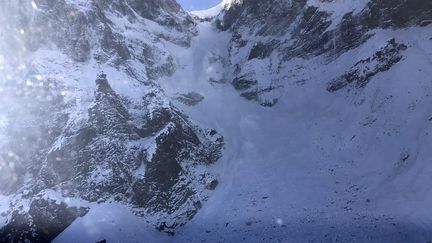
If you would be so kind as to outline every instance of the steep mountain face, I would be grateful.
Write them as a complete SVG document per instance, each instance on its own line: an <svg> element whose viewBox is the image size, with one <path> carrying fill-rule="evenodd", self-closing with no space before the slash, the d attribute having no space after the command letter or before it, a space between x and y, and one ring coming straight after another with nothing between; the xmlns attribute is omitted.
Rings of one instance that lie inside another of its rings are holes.
<svg viewBox="0 0 432 243"><path fill-rule="evenodd" d="M231 3L215 22L219 29L232 32L233 36L230 45L230 62L233 67L232 74L234 78L232 82L235 88L247 99L257 100L260 104L272 106L278 101L278 94L274 94L277 89L292 78L280 75L286 68L284 64L296 58L311 58L315 56L323 56L326 62L330 62L345 53L362 45L374 35L374 29L392 29L405 28L411 26L421 26L430 24L432 3L424 0L378 1L358 1L354 3L348 3L337 1L306 1L249 1L245 0ZM262 72L271 73L272 77L265 76L259 77ZM297 81L303 83L302 79Z"/></svg>
<svg viewBox="0 0 432 243"><path fill-rule="evenodd" d="M218 160L222 153L223 139L215 130L202 129L190 121L188 117L170 103L155 82L155 78L171 74L175 68L172 56L162 47L166 44L188 46L196 25L175 1L5 1L2 5L2 13L5 19L11 16L15 19L5 21L10 24L2 30L2 59L5 70L2 74L3 137L2 148L2 194L9 195L8 210L4 214L7 221L0 234L2 241L51 241L77 218L86 214L89 203L115 201L128 205L136 214L145 217L156 216L153 224L162 231L170 233L178 226L182 225L195 215L217 180L205 168ZM67 198L74 198L81 201L70 207ZM122 93L112 89L112 81Z"/></svg>
<svg viewBox="0 0 432 243"><path fill-rule="evenodd" d="M354 242L424 242L432 238L432 215L428 209L432 199L429 183L432 134L430 123L432 96L432 2L427 0L275 0L269 1L227 0L211 11L192 14L184 11L175 0L19 0L4 0L0 5L0 55L0 226L0 241L11 242L83 241L88 242L121 240L167 242L166 233L179 242L218 241L274 242L335 241ZM163 232L153 238L153 231Z"/></svg>

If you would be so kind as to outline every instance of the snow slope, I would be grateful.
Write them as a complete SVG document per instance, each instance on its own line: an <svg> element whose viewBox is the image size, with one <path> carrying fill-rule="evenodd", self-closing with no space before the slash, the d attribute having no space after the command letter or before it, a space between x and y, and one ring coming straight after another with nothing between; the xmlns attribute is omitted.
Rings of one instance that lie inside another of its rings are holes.
<svg viewBox="0 0 432 243"><path fill-rule="evenodd" d="M223 8L223 4L221 3L209 9L204 10L192 11L190 13L195 16L197 16L200 18L204 18L202 19L215 17L218 15L219 15Z"/></svg>
<svg viewBox="0 0 432 243"><path fill-rule="evenodd" d="M429 162L432 155L426 148L430 146L431 87L431 40L432 28L413 28L397 31L377 30L376 35L363 46L347 53L334 62L323 66L319 57L312 60L294 60L287 64L286 72L299 66L309 76L304 86L290 85L284 88L281 103L272 108L256 107L236 96L234 89L228 86L208 84L205 73L187 75L181 70L166 85L165 90L188 89L204 94L205 100L196 107L183 107L192 118L204 124L210 124L220 130L227 140L227 150L217 169L222 184L197 216L180 232L175 241L190 242L209 241L244 242L302 242L306 241L333 242L423 242L431 238L432 215L428 209L432 199L428 179L432 166ZM351 62L357 61L391 37L395 37L410 46L406 59L394 69L377 77L370 86L356 94L349 93L331 94L325 91L326 80L331 80L336 73ZM225 41L215 42L207 24L202 24L200 35L192 45L193 53L190 57L181 55L183 62L198 67L189 69L207 70L201 58L210 54L206 46L212 46L212 50L224 50ZM408 155L408 160L400 162Z"/></svg>
<svg viewBox="0 0 432 243"><path fill-rule="evenodd" d="M93 206L90 212L83 218L78 219L64 232L57 237L53 242L63 242L68 243L77 242L97 242L105 239L108 242L156 242L167 242L170 240L169 236L156 231L142 218L138 217L130 211L130 209L120 204L112 203L114 204L103 204Z"/></svg>

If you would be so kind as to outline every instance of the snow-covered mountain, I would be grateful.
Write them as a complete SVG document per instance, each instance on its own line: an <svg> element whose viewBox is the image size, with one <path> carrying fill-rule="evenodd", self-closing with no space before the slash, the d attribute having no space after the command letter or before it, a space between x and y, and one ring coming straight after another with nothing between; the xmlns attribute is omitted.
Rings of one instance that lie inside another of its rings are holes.
<svg viewBox="0 0 432 243"><path fill-rule="evenodd" d="M99 242L314 242L429 242L432 238L432 193L429 180L432 169L431 137L432 95L432 2L428 0L227 0L208 11L187 13L173 0L33 0L3 0L0 5L0 61L0 241L9 242Z"/></svg>

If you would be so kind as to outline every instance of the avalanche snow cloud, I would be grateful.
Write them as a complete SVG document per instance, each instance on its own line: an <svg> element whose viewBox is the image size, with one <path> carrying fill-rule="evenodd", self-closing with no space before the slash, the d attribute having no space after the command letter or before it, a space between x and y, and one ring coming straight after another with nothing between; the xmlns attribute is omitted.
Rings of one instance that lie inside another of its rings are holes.
<svg viewBox="0 0 432 243"><path fill-rule="evenodd" d="M432 189L430 178L432 171L432 78L432 2L428 0L246 0L225 1L211 10L188 13L174 0L2 0L0 4L0 180L0 242L289 242L429 242L432 238Z"/></svg>

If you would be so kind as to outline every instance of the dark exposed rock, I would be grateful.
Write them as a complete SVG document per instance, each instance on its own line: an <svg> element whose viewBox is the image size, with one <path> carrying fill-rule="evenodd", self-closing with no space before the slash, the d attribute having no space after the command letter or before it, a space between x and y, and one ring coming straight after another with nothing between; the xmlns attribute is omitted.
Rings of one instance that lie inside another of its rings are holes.
<svg viewBox="0 0 432 243"><path fill-rule="evenodd" d="M306 59L318 56L323 56L326 62L330 62L350 50L357 48L371 38L374 34L373 30L379 28L403 28L416 25L427 26L432 18L432 2L428 0L371 0L364 9L346 13L339 23L332 23L331 13L326 12L315 6L308 5L306 0L297 0L291 1L285 0L263 1L244 0L242 1L233 1L215 21L217 27L223 31L228 31L232 33L232 37L229 48L231 61L231 65L235 67L234 72L234 77L242 77L232 83L238 90L249 90L240 94L244 97L251 100L261 101L259 92L251 91L252 88L263 89L267 87L260 87L260 82L241 82L256 79L250 74L249 65L255 59L265 59L274 51L278 53L281 66L294 58L302 58ZM274 64L268 63L270 73L275 73ZM250 54L245 57L240 55L245 52Z"/></svg>
<svg viewBox="0 0 432 243"><path fill-rule="evenodd" d="M420 25L423 21L432 19L432 2L427 0L393 0L395 1L387 0L373 0L369 2L367 9L361 13L362 22L370 29L375 28L402 28L411 25Z"/></svg>
<svg viewBox="0 0 432 243"><path fill-rule="evenodd" d="M94 104L89 110L89 119L85 127L79 130L66 130L63 145L59 149L51 151L48 155L46 164L41 172L42 179L47 187L61 187L63 191L68 191L71 196L78 196L90 201L99 201L114 196L116 200L130 203L150 213L167 213L166 222L184 222L194 215L199 209L195 203L197 196L197 191L202 191L206 185L204 181L200 181L194 170L195 165L205 165L213 163L220 157L223 144L223 138L215 132L208 135L198 128L192 125L183 114L171 107L157 107L159 97L155 94L146 96L148 104L156 107L145 116L145 122L140 128L134 125L133 117L129 113L121 97L111 88L105 74L100 74L96 81L97 85ZM179 216L173 219L175 211L181 209L187 213L183 216ZM142 144L143 139L152 142L147 147ZM144 168L141 174L137 172L140 168Z"/></svg>
<svg viewBox="0 0 432 243"><path fill-rule="evenodd" d="M41 199L36 199L31 203L29 211L24 213L18 211L14 211L10 219L0 231L0 242L49 242L53 240L71 224L76 218L84 216L88 212L88 208L82 208L70 207L66 204L62 202L58 204L56 201Z"/></svg>
<svg viewBox="0 0 432 243"><path fill-rule="evenodd" d="M138 49L133 48L132 52L133 51L138 53L141 52L143 53L140 55L136 55L136 57L140 62L144 64L147 74L150 79L156 79L162 76L168 76L172 75L175 70L175 66L174 59L168 54L160 50L157 45L151 45L147 43L139 43ZM162 57L165 57L165 62L161 64L156 61Z"/></svg>
<svg viewBox="0 0 432 243"><path fill-rule="evenodd" d="M172 29L183 34L182 38L177 39L161 34L160 38L183 45L188 47L191 37L194 33L195 24L193 20L174 0L153 1L143 1L130 0L126 1L112 0L105 1L99 0L89 2L85 10L81 9L74 4L68 3L64 0L55 1L47 0L37 0L38 11L32 11L26 3L22 10L17 10L16 15L21 17L18 28L30 33L25 41L28 49L35 50L53 43L74 60L78 62L84 62L89 60L93 57L101 63L110 61L117 65L124 64L127 60L139 58L123 35L119 31L117 26L107 16L109 12L124 15L130 23L134 23L143 18L156 22L162 26Z"/></svg>
<svg viewBox="0 0 432 243"><path fill-rule="evenodd" d="M183 94L179 95L176 99L182 103L189 106L194 106L198 104L199 103L204 100L204 96L203 96L198 93L194 92L190 92L186 94Z"/></svg>
<svg viewBox="0 0 432 243"><path fill-rule="evenodd" d="M251 91L249 92L245 92L241 93L241 96L247 99L247 100L251 100L256 101L258 100L258 92L256 91Z"/></svg>
<svg viewBox="0 0 432 243"><path fill-rule="evenodd" d="M162 222L158 227L156 227L157 230L161 232L165 232L169 234L167 235L173 236L175 235L175 231L173 230L178 226L175 224L171 225L167 225L167 223L166 222Z"/></svg>
<svg viewBox="0 0 432 243"><path fill-rule="evenodd" d="M387 43L385 47L378 51L371 57L362 60L358 62L346 73L342 76L330 83L327 89L330 92L334 92L339 90L343 88L352 83L354 83L357 88L362 88L366 86L371 79L373 77L379 73L389 70L403 58L401 51L406 50L407 46L404 44L397 43L395 39L390 39Z"/></svg>
<svg viewBox="0 0 432 243"><path fill-rule="evenodd" d="M238 1L231 6L225 12L222 19L217 22L218 27L223 30L232 30L244 26L250 26L255 25L258 29L257 34L261 36L272 35L280 35L282 30L286 30L292 22L297 16L297 12L305 6L307 0L287 1L264 1L245 0L241 1Z"/></svg>
<svg viewBox="0 0 432 243"><path fill-rule="evenodd" d="M293 37L294 41L293 44L287 46L284 50L284 60L286 61L292 58L297 57L309 57L313 55L317 55L321 54L326 51L327 51L328 45L326 45L330 38L331 34L324 34L327 29L331 23L328 19L330 14L318 10L318 8L314 7L307 7L303 10L299 10L298 14L300 20L291 23L293 30Z"/></svg>
<svg viewBox="0 0 432 243"><path fill-rule="evenodd" d="M244 78L246 77L238 77L233 80L232 83L235 89L240 90L246 90L251 88L258 83L257 82L256 80L249 80Z"/></svg>
<svg viewBox="0 0 432 243"><path fill-rule="evenodd" d="M232 31L234 36L239 36L240 29L244 27L258 27L257 36L280 36L289 32L295 42L284 47L288 54L285 59L294 57L314 54L319 55L337 48L339 53L343 50L354 48L364 42L367 37L366 33L370 30L377 28L400 28L412 25L419 25L432 19L432 3L427 0L398 0L394 1L388 0L384 1L376 0L371 1L365 9L356 15L349 13L344 16L340 24L334 29L328 29L331 23L329 19L329 13L319 11L317 7L306 5L306 0L261 2L245 0L235 4L226 10L221 22L225 30ZM254 46L263 46L263 43L258 42ZM278 46L273 43L273 48Z"/></svg>
<svg viewBox="0 0 432 243"><path fill-rule="evenodd" d="M213 180L209 183L206 185L206 189L211 190L215 190L219 183L218 180L215 179Z"/></svg>
<svg viewBox="0 0 432 243"><path fill-rule="evenodd" d="M215 144L201 150L194 152L194 147L198 147L202 146L200 140L197 136L192 127L185 126L182 121L183 117L170 112L171 120L160 133L156 137L156 150L150 161L148 161L144 178L136 182L133 187L135 197L134 200L138 205L145 206L155 211L167 211L172 212L176 207L176 205L181 205L187 201L194 193L189 186L186 178L190 176L183 168L190 166L197 162L212 163L218 159L220 154L217 144L223 142L218 137ZM184 164L185 162L191 164Z"/></svg>
<svg viewBox="0 0 432 243"><path fill-rule="evenodd" d="M254 89L256 90L251 89L250 91L246 91L241 93L240 96L248 100L255 101L256 101L262 106L267 107L271 107L278 103L278 98L270 98L265 97L265 95L271 92L276 88L272 86L269 87L261 89Z"/></svg>
<svg viewBox="0 0 432 243"><path fill-rule="evenodd" d="M265 43L258 43L254 46L250 52L248 59L249 60L256 59L254 58L262 59L266 58L270 56L273 50L277 48L277 42L270 42L270 43L263 44Z"/></svg>

